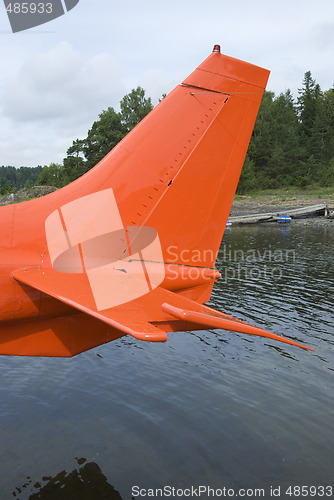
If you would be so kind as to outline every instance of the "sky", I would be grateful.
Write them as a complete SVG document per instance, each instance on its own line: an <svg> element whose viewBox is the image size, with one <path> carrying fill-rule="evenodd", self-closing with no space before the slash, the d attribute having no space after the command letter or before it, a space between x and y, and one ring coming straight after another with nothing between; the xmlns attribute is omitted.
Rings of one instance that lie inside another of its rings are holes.
<svg viewBox="0 0 334 500"><path fill-rule="evenodd" d="M334 83L334 0L235 0L228 2L224 0L121 0L82 0L71 10L64 15L43 25L13 34L2 0L0 1L0 165L25 166L48 165L52 162L61 163L73 141L78 138L84 138L99 114L110 106L118 112L121 98L138 86L142 86L155 105L162 93L168 93L199 65L211 52L214 44L220 44L223 53L269 69L271 73L267 89L278 95L289 88L296 98L306 71L310 71L323 90L331 88Z"/></svg>

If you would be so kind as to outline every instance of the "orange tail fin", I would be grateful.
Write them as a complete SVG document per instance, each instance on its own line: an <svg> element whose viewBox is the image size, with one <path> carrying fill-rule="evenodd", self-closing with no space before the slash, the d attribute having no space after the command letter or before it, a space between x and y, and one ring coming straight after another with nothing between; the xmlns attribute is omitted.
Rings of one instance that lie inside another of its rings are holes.
<svg viewBox="0 0 334 500"><path fill-rule="evenodd" d="M261 100L269 74L267 70L221 54L216 45L214 51L183 83L175 88L135 129L91 171L74 185L81 190L81 195L104 188L112 187L125 226L149 226L155 228L159 234L165 262L213 267L229 213Z"/></svg>
<svg viewBox="0 0 334 500"><path fill-rule="evenodd" d="M214 50L202 64L164 99L96 166L76 181L45 197L15 206L2 208L3 224L9 219L15 217L15 241L17 246L27 244L33 237L36 245L46 248L45 221L55 211L75 201L102 191L112 190L123 227L134 226L146 226L154 228L158 232L165 262L183 263L188 260L187 252L200 251L201 255L193 264L212 268L226 223L269 72L264 69L221 54L216 45ZM170 244L178 248L178 257L167 255Z"/></svg>

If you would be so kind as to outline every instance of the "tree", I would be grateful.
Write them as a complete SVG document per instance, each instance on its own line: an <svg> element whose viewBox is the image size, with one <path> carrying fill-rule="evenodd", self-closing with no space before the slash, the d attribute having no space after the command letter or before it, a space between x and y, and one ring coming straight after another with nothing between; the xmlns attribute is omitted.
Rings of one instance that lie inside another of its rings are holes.
<svg viewBox="0 0 334 500"><path fill-rule="evenodd" d="M126 128L122 122L121 115L115 111L111 106L99 115L99 120L94 122L91 129L88 132L87 138L83 142L83 150L86 161L86 170L89 170L105 157L120 141L126 134Z"/></svg>
<svg viewBox="0 0 334 500"><path fill-rule="evenodd" d="M145 91L140 87L138 87L122 98L120 105L121 110L118 114L111 106L101 112L98 120L94 122L92 126L89 130L86 138L74 141L72 145L67 151L67 157L63 160L64 166L64 172L69 183L79 177L93 167L107 155L124 137L132 128L140 122L153 107L150 98L145 98Z"/></svg>
<svg viewBox="0 0 334 500"><path fill-rule="evenodd" d="M293 97L289 90L277 97L271 92L265 91L261 104L248 151L248 158L244 165L245 171L241 176L239 192L250 189L254 186L259 189L274 188L291 185L305 187L313 183L331 184L333 176L332 161L334 157L334 88L323 93L320 87L312 77L311 72L305 72L303 85L299 92L296 106Z"/></svg>
<svg viewBox="0 0 334 500"><path fill-rule="evenodd" d="M249 160L251 160L254 174L256 180L257 188L268 188L270 183L271 174L268 170L268 161L274 146L275 127L274 110L274 100L275 96L273 92L265 91L263 97L260 107L250 143L248 151Z"/></svg>
<svg viewBox="0 0 334 500"><path fill-rule="evenodd" d="M135 127L153 108L151 98L145 98L145 92L142 88L138 86L137 89L133 89L130 93L124 96L120 103L121 113L121 118L122 122L126 128L126 134Z"/></svg>
<svg viewBox="0 0 334 500"><path fill-rule="evenodd" d="M63 161L63 179L64 185L73 181L77 178L84 174L87 170L85 165L84 154L84 140L75 139L73 142L72 146L68 147L67 154Z"/></svg>
<svg viewBox="0 0 334 500"><path fill-rule="evenodd" d="M295 184L302 168L300 159L302 155L302 148L300 143L299 126L295 107L293 97L289 88L284 94L282 93L274 100L273 113L275 125L273 131L274 135L273 140L273 147L268 164L269 171L272 171L271 176L274 176L276 180L274 187Z"/></svg>
<svg viewBox="0 0 334 500"><path fill-rule="evenodd" d="M42 166L34 167L24 167L16 168L12 166L2 166L0 169L0 194L6 194L17 191L17 190L25 187L27 183L33 185L42 169Z"/></svg>
<svg viewBox="0 0 334 500"><path fill-rule="evenodd" d="M297 101L298 103L298 112L299 118L301 125L301 129L305 135L309 137L311 134L315 119L316 115L317 98L319 93L320 93L320 89L313 78L310 71L308 71L304 74L303 87L298 90L299 96Z"/></svg>
<svg viewBox="0 0 334 500"><path fill-rule="evenodd" d="M323 93L323 105L322 110L324 122L324 153L326 161L334 160L334 87Z"/></svg>
<svg viewBox="0 0 334 500"><path fill-rule="evenodd" d="M312 77L311 72L307 71L304 76L303 85L302 89L299 89L298 106L297 108L300 125L300 133L305 155L303 160L308 163L311 156L314 158L316 167L324 160L324 134L323 95L320 87ZM318 168L313 173L312 177L316 180Z"/></svg>
<svg viewBox="0 0 334 500"><path fill-rule="evenodd" d="M64 186L63 171L63 165L52 163L48 166L44 166L39 175L36 182L36 185L54 186L58 188Z"/></svg>
<svg viewBox="0 0 334 500"><path fill-rule="evenodd" d="M254 171L254 164L247 154L245 160L242 170L237 189L237 193L242 195L247 192L253 191L257 186L256 179Z"/></svg>

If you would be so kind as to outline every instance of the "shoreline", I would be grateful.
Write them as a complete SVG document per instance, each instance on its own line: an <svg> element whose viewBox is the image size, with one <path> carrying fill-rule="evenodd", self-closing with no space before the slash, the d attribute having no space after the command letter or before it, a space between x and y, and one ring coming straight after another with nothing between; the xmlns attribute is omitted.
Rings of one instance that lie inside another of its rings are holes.
<svg viewBox="0 0 334 500"><path fill-rule="evenodd" d="M321 196L294 194L283 196L269 194L267 195L262 195L257 198L253 198L249 196L242 197L237 195L233 202L229 216L232 217L280 212L281 213L287 210L295 209L318 204L324 204L334 209L334 195ZM299 218L293 218L289 224L311 226L324 226L334 228L334 219L332 214L332 217L318 216ZM278 222L269 221L267 222L259 222L253 224L272 224ZM232 223L232 225L245 225L243 224Z"/></svg>

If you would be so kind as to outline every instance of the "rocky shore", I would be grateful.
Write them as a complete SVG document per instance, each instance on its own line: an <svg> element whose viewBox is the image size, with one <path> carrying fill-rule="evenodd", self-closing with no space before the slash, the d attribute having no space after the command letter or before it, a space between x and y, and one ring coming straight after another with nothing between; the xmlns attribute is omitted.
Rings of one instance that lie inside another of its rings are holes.
<svg viewBox="0 0 334 500"><path fill-rule="evenodd" d="M25 201L43 196L52 192L56 190L56 188L52 186L34 186L30 188L24 188L20 190L16 193L11 193L11 194L0 197L0 205L5 205L15 203L19 203Z"/></svg>
<svg viewBox="0 0 334 500"><path fill-rule="evenodd" d="M291 224L326 226L334 228L334 195L320 196L298 194L286 195L288 196L274 195L264 195L257 198L253 198L249 196L236 196L231 209L230 216L241 216L255 214L274 213L283 212L287 210L309 206L323 204L333 209L329 217L321 216L302 218L293 218ZM262 222L268 224L272 224L272 222Z"/></svg>

